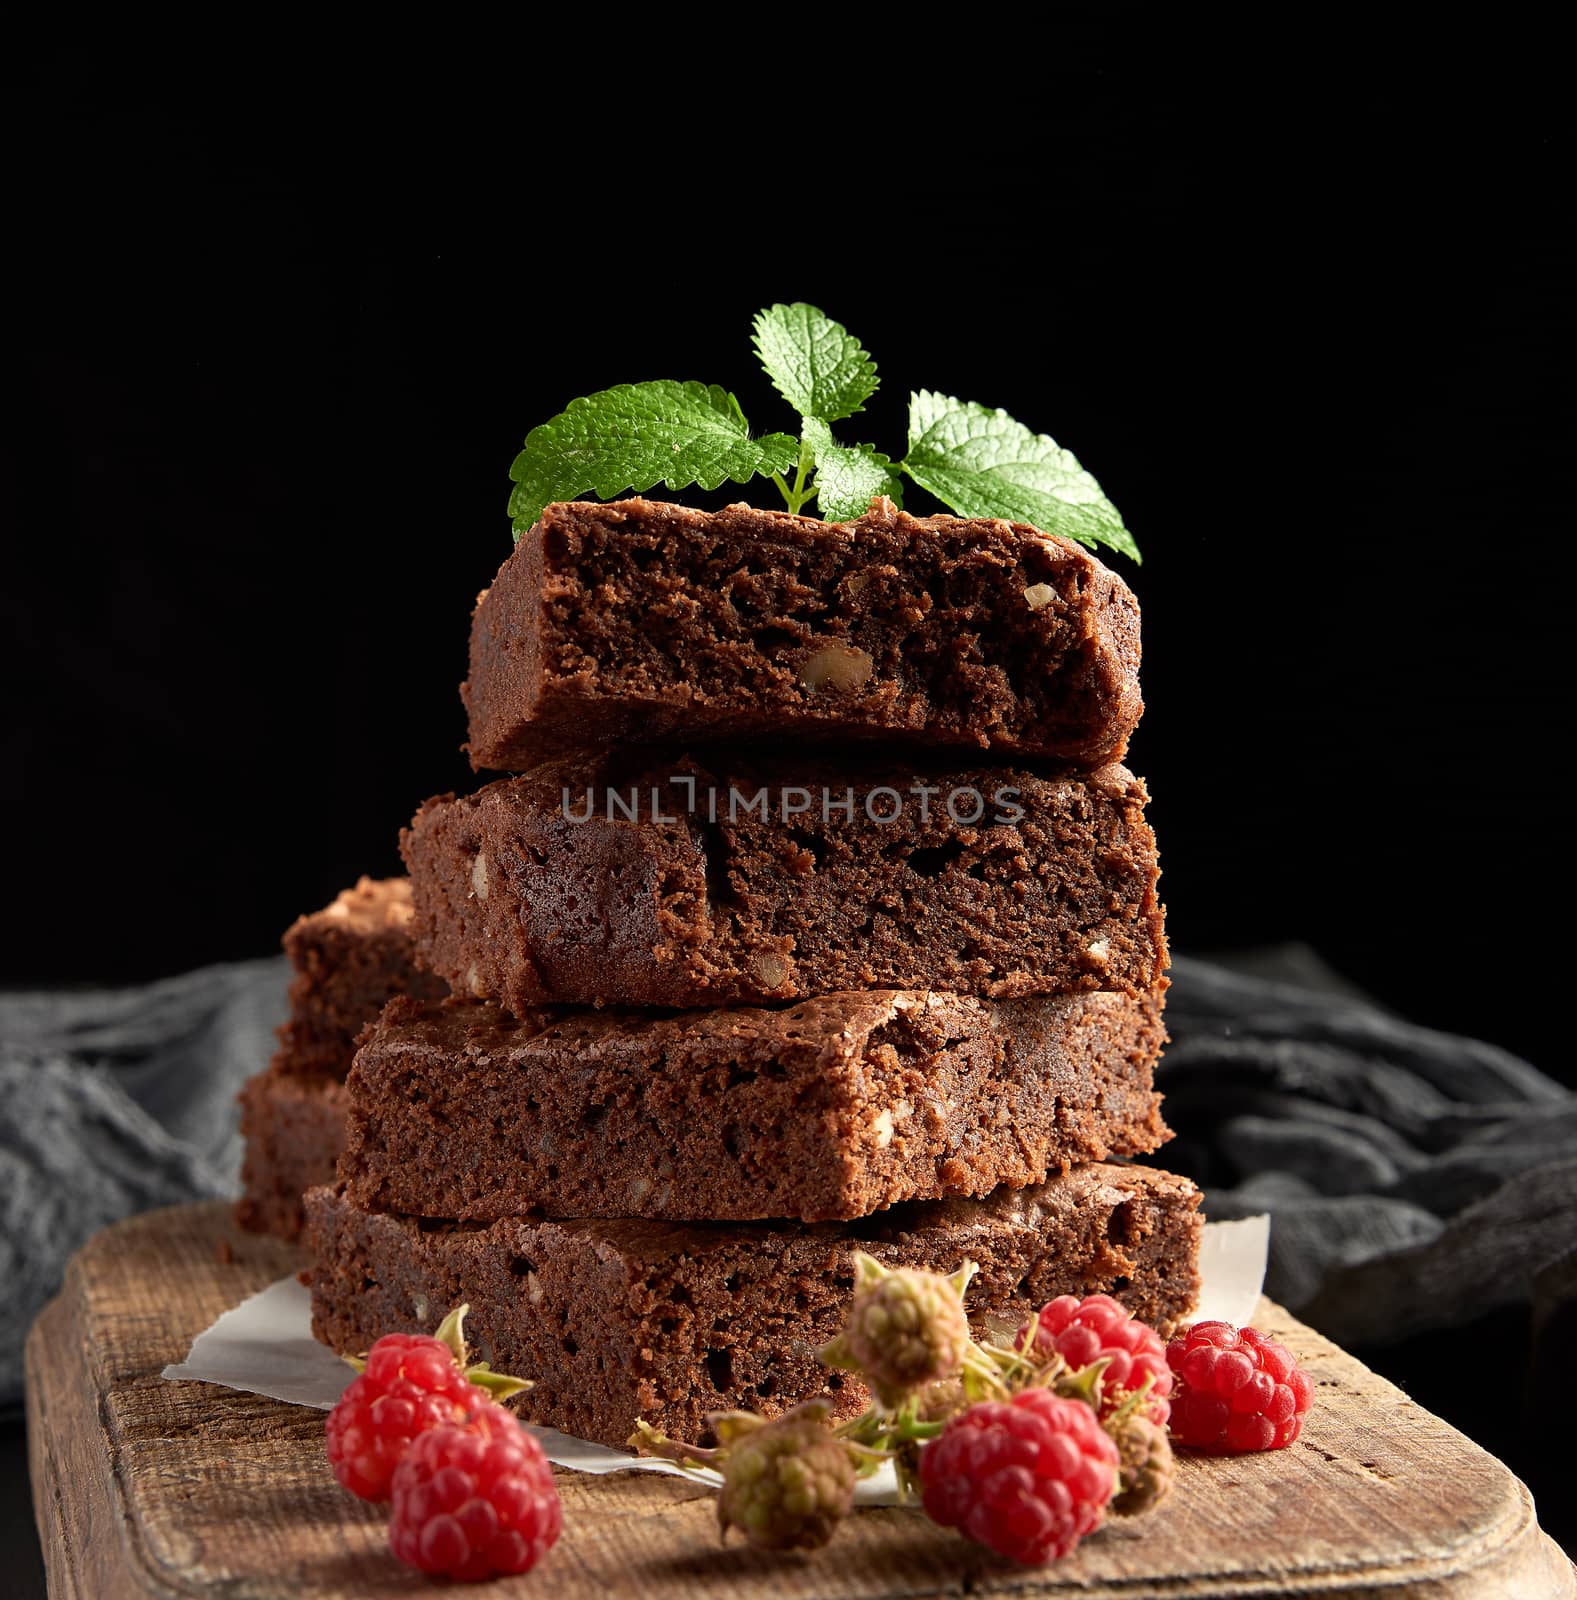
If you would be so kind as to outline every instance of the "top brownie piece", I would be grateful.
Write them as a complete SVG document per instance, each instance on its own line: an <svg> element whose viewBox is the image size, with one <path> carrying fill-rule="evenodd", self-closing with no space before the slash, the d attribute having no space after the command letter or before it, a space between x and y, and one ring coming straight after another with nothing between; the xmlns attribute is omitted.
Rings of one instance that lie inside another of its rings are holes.
<svg viewBox="0 0 1577 1600"><path fill-rule="evenodd" d="M449 991L442 979L418 967L411 935L413 913L410 881L404 878L377 880L362 876L353 888L343 890L328 906L297 918L281 940L295 973L289 992L290 1018L279 1031L283 1048L277 1060L292 1070L344 1077L352 1061L356 1036L394 996L408 994L420 999L439 999Z"/></svg>
<svg viewBox="0 0 1577 1600"><path fill-rule="evenodd" d="M1125 582L1069 540L1001 520L909 516L881 498L857 521L839 524L736 504L716 513L637 498L549 505L477 602L463 697L469 716L469 754L474 769L522 771L559 752L631 739L696 741L760 736L909 742L1093 767L1121 759L1139 715L1139 606Z"/></svg>

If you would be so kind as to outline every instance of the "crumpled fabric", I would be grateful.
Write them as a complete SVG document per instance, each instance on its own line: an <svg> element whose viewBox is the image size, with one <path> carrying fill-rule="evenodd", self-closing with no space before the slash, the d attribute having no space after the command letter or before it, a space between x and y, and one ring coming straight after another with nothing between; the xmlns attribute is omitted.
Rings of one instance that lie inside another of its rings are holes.
<svg viewBox="0 0 1577 1600"><path fill-rule="evenodd" d="M1203 1184L1208 1215L1221 1219L1269 1210L1273 1218L1268 1292L1340 1343L1372 1345L1470 1321L1497 1305L1526 1302L1548 1317L1577 1287L1577 1097L1503 1049L1404 1023L1342 984L1305 949L1290 946L1217 963L1178 957L1166 1016L1173 1039L1157 1075L1177 1138L1152 1159ZM234 1194L239 1161L236 1091L273 1053L272 1028L285 1017L288 967L280 957L211 967L141 988L0 995L0 1267L9 1291L0 1301L0 1407L20 1398L22 1341L77 1246L102 1226L142 1209Z"/></svg>
<svg viewBox="0 0 1577 1600"><path fill-rule="evenodd" d="M1166 1016L1172 1042L1156 1074L1177 1139L1152 1158L1205 1187L1207 1215L1220 1220L1269 1211L1273 1221L1266 1292L1340 1344L1376 1346L1468 1322L1504 1305L1527 1304L1546 1316L1566 1293L1577 1264L1577 1096L1499 1047L1405 1023L1341 983L1308 950L1293 946L1247 959L1248 969L1177 958Z"/></svg>
<svg viewBox="0 0 1577 1600"><path fill-rule="evenodd" d="M209 967L142 987L0 994L0 1283L0 1409L21 1400L23 1342L32 1321L58 1287L66 1261L79 1245L102 1227L141 1210L233 1195L241 1159L235 1096L244 1081L266 1063L274 1048L272 1029L286 1017L287 962L279 957Z"/></svg>

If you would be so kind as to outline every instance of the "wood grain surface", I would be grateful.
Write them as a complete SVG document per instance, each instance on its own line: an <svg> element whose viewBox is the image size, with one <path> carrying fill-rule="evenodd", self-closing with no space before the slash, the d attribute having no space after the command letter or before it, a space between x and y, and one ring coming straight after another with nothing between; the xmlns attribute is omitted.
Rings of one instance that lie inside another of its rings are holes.
<svg viewBox="0 0 1577 1600"><path fill-rule="evenodd" d="M1061 1565L1030 1571L998 1560L904 1509L860 1510L819 1555L784 1559L718 1543L711 1492L680 1479L637 1473L598 1477L559 1472L566 1533L538 1572L463 1592L607 1600L607 1596L876 1597L1074 1592L1082 1596L1252 1597L1281 1595L1558 1600L1577 1595L1572 1566L1538 1529L1529 1493L1500 1463L1267 1300L1258 1323L1291 1346L1316 1383L1316 1401L1300 1442L1281 1453L1182 1463L1174 1495L1149 1517L1112 1521ZM105 1230L73 1258L61 1293L38 1320L27 1346L28 1403L34 1494L53 1598L67 1600L186 1596L218 1600L328 1600L441 1592L388 1554L380 1513L337 1488L322 1457L323 1414L204 1384L168 1382L158 1376L217 1315L300 1264L287 1246L234 1233L225 1206L207 1205L154 1212Z"/></svg>

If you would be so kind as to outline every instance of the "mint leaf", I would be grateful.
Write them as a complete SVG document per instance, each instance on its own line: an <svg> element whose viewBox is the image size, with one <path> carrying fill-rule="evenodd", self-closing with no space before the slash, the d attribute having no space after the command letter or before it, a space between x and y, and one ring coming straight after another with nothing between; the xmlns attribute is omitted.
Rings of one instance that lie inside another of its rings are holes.
<svg viewBox="0 0 1577 1600"><path fill-rule="evenodd" d="M848 448L837 444L827 424L815 418L804 419L803 437L813 452L815 468L814 489L820 516L829 521L848 521L864 513L874 495L887 495L901 506L901 481L890 459L872 447L861 443Z"/></svg>
<svg viewBox="0 0 1577 1600"><path fill-rule="evenodd" d="M1003 411L921 390L910 397L908 453L899 468L962 517L996 517L1029 523L1046 532L1062 535L1087 546L1105 545L1140 562L1138 548L1117 510L1077 459L1047 436L1034 434Z"/></svg>
<svg viewBox="0 0 1577 1600"><path fill-rule="evenodd" d="M616 386L573 401L558 416L532 430L509 470L515 485L508 508L517 538L532 526L547 504L590 492L609 500L628 490L645 491L660 483L672 490L694 485L710 491L727 479L742 483L759 474L780 474L796 463L800 442L781 432L753 440L736 398L723 388L694 382L660 381Z"/></svg>
<svg viewBox="0 0 1577 1600"><path fill-rule="evenodd" d="M775 387L802 418L814 418L829 423L857 413L879 384L874 361L845 328L812 305L797 303L790 305L777 304L755 315L753 340L760 359Z"/></svg>

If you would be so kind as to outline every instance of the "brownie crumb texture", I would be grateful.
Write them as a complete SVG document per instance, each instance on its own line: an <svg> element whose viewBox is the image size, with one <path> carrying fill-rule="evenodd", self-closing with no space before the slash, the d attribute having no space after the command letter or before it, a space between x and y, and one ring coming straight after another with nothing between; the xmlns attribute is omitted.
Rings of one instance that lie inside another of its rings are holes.
<svg viewBox="0 0 1577 1600"><path fill-rule="evenodd" d="M1139 715L1139 605L1123 580L1074 542L1001 520L909 516L882 498L854 522L839 524L736 504L714 513L639 498L551 505L518 544L478 603L472 623L469 676L461 691L469 717L469 755L475 769L524 770L551 754L624 742L803 738L818 745L886 739L918 748L944 748L1096 766L1121 759Z"/></svg>
<svg viewBox="0 0 1577 1600"><path fill-rule="evenodd" d="M281 940L295 974L288 992L289 1016L277 1031L280 1047L269 1067L249 1080L239 1096L243 1145L242 1195L235 1212L240 1227L293 1239L302 1231L302 1194L311 1186L331 1182L345 1138L346 1093L342 1084L351 1067L359 1034L395 995L435 1001L449 992L444 980L418 966L410 931L414 911L408 879L375 880L364 876L325 907L296 919Z"/></svg>
<svg viewBox="0 0 1577 1600"><path fill-rule="evenodd" d="M241 1092L241 1130L244 1146L241 1180L243 1192L235 1210L237 1225L252 1232L272 1234L288 1240L299 1237L303 1224L303 1195L312 1187L332 1182L345 1137L348 1095L345 1084L330 1075L295 1073L276 1064L250 1079Z"/></svg>
<svg viewBox="0 0 1577 1600"><path fill-rule="evenodd" d="M295 973L289 992L290 1015L280 1032L281 1045L296 1072L323 1071L343 1076L348 1071L357 1035L394 994L437 999L449 991L444 980L419 967L411 937L413 909L410 883L404 878L377 880L362 876L354 887L341 892L328 906L296 919L281 940Z"/></svg>
<svg viewBox="0 0 1577 1600"><path fill-rule="evenodd" d="M809 771L792 761L675 759L573 758L488 785L473 795L428 800L401 839L414 893L413 935L422 961L461 994L497 1000L518 1015L544 1004L698 1007L794 1000L861 987L929 989L995 998L1103 990L1142 995L1157 988L1168 964L1155 837L1144 815L1147 790L1125 767L1054 777L1008 768L911 769L851 763ZM955 822L945 801L955 795L961 816L983 806L980 821Z"/></svg>
<svg viewBox="0 0 1577 1600"><path fill-rule="evenodd" d="M339 1171L351 1200L368 1209L460 1220L494 1220L535 1211L554 1217L638 1217L677 1220L852 1220L901 1201L988 1193L1002 1184L1032 1184L1078 1163L1151 1152L1167 1137L1151 1075L1163 1038L1159 994L1136 997L1106 992L1000 1001L931 992L871 990L826 995L785 1009L734 1009L665 1015L609 1009L545 1010L522 1022L489 1001L394 1001L364 1038L349 1080L349 1132Z"/></svg>
<svg viewBox="0 0 1577 1600"><path fill-rule="evenodd" d="M1198 1191L1184 1179L1146 1168L1092 1163L1043 1184L986 1197L900 1206L852 1224L688 1226L642 1221L554 1221L514 1218L483 1224L422 1221L359 1208L338 1189L316 1188L307 1197L314 1335L340 1353L360 1353L386 1331L431 1331L451 1306L469 1302L467 1329L482 1359L537 1380L519 1405L525 1419L610 1445L624 1445L638 1417L676 1437L703 1438L706 1412L741 1407L772 1415L816 1394L831 1394L841 1416L862 1410L868 1397L856 1379L821 1367L815 1352L841 1328L853 1279L851 1252L863 1248L890 1264L952 1271L966 1255L982 1267L968 1298L976 1320L1018 1321L1058 1294L1108 1292L1165 1334L1191 1309L1197 1293Z"/></svg>

